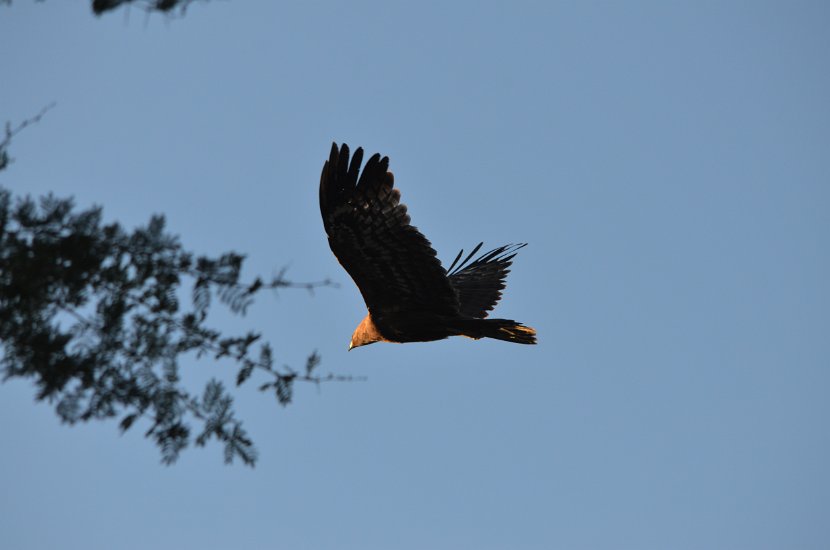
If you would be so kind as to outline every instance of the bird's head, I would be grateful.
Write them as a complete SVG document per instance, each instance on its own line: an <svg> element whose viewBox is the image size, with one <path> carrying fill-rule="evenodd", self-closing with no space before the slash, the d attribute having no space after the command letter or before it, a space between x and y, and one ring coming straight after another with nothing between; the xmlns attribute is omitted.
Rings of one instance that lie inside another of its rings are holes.
<svg viewBox="0 0 830 550"><path fill-rule="evenodd" d="M373 322L369 314L361 321L361 322L354 331L349 344L349 352L354 348L380 341L384 340L383 339Z"/></svg>

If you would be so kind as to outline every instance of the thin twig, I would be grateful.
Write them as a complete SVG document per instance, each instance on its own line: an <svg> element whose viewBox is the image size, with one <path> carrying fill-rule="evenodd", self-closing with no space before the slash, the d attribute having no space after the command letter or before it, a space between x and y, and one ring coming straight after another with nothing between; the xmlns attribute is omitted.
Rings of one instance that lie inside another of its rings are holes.
<svg viewBox="0 0 830 550"><path fill-rule="evenodd" d="M0 150L4 149L11 143L11 139L25 128L39 122L44 115L51 109L56 106L56 102L52 102L41 110L38 114L28 119L23 120L16 128L12 129L11 124L7 121L5 131L5 137L1 143L0 141Z"/></svg>

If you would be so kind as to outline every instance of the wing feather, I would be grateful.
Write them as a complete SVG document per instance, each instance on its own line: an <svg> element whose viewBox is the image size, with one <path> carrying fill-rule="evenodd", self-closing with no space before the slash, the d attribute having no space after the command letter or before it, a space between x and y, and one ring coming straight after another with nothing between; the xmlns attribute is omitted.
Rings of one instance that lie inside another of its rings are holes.
<svg viewBox="0 0 830 550"><path fill-rule="evenodd" d="M359 173L364 150L357 148L349 163L349 148L345 143L339 148L333 143L330 157L323 167L319 192L321 213L331 249L358 287L370 311L376 313L416 310L425 310L440 314L457 316L459 305L457 296L429 241L412 224L405 205L400 203L400 191L394 188L394 177L388 170L389 158L374 154Z"/></svg>
<svg viewBox="0 0 830 550"><path fill-rule="evenodd" d="M483 254L469 264L470 260L484 243L480 243L457 267L458 259L463 255L463 249L458 255L450 268L449 279L457 293L460 305L461 315L478 318L485 318L501 298L501 292L506 286L505 280L514 257L519 249L523 248L527 244L509 245L496 248Z"/></svg>

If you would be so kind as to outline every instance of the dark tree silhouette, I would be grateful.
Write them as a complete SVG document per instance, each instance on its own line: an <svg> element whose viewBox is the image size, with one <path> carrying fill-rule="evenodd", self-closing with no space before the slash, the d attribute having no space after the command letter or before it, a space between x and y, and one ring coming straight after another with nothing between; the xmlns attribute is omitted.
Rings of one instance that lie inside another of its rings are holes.
<svg viewBox="0 0 830 550"><path fill-rule="evenodd" d="M92 9L95 14L99 15L122 6L136 6L148 12L160 12L170 14L177 10L183 14L189 5L197 0L92 0ZM199 0L203 2L207 0Z"/></svg>
<svg viewBox="0 0 830 550"><path fill-rule="evenodd" d="M166 14L172 14L176 13L183 14L190 5L196 2L206 2L209 0L91 0L91 6L92 10L95 15L100 15L123 6L129 7L133 6L143 10L149 13L154 12L158 12ZM11 4L11 0L0 0L0 4Z"/></svg>
<svg viewBox="0 0 830 550"><path fill-rule="evenodd" d="M192 394L179 380L180 361L183 357L227 359L237 366L236 385L242 385L256 370L264 378L258 389L272 392L281 406L291 402L294 383L352 379L342 376L316 374L320 356L312 352L301 369L274 366L272 347L255 332L229 336L207 325L208 310L215 297L236 314L243 314L261 291L288 288L312 289L333 284L327 280L314 283L295 283L286 279L283 272L269 280L258 278L249 283L239 282L244 256L233 251L214 258L198 256L184 249L177 238L165 231L164 217L154 215L146 226L128 232L117 223L103 224L101 207L77 211L71 199L16 197L0 185L0 369L4 381L21 377L35 381L37 399L53 403L60 419L66 423L120 417L120 430L127 431L140 418L147 424L146 435L160 447L163 462L170 465L191 442L201 447L213 438L223 444L225 461L229 463L236 457L252 467L258 452L233 410L233 398L221 382L213 378L199 394ZM5 138L0 144L0 171L11 162L8 149L14 134L42 117L45 111L14 128L7 124Z"/></svg>

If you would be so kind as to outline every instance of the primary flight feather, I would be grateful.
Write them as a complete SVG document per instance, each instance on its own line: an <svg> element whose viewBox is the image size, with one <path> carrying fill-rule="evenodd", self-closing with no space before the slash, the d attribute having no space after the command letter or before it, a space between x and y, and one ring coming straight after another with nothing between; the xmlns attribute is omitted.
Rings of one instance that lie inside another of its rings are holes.
<svg viewBox="0 0 830 550"><path fill-rule="evenodd" d="M459 335L477 339L485 337L525 344L536 344L535 330L513 320L485 318L500 298L513 257L524 244L503 246L490 251L470 261L480 248L481 243L459 264L463 251L459 253L448 271L443 268L428 240L412 225L405 205L400 202L400 192L394 188L394 177L388 169L390 159L374 154L360 172L364 151L359 147L351 158L348 146L334 143L322 171L319 193L320 209L331 250L359 288L368 309L368 314L354 331L349 349L379 341L398 342L432 341Z"/></svg>

